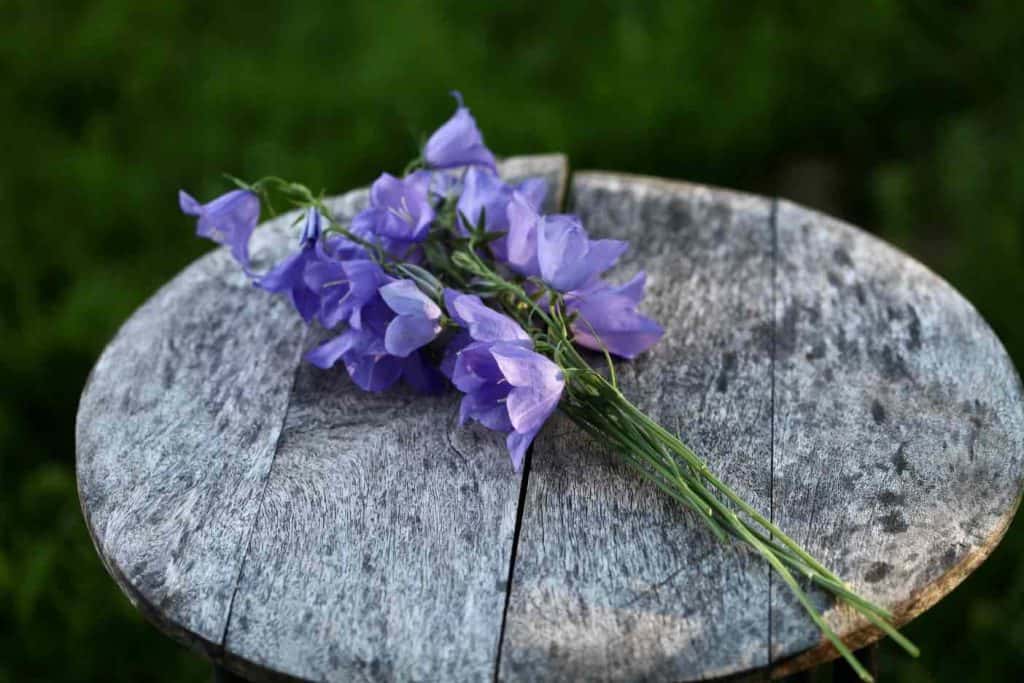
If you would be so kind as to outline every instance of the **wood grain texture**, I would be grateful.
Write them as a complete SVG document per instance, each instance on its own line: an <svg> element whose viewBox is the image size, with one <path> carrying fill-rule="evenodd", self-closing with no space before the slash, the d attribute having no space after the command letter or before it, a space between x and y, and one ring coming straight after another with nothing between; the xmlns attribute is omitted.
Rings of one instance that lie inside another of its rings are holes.
<svg viewBox="0 0 1024 683"><path fill-rule="evenodd" d="M520 476L512 471L503 439L483 429L457 427L458 397L423 398L402 390L369 395L353 385L341 367L327 373L303 363L291 394L285 425L244 566L225 643L227 663L253 679L283 674L310 680L480 680L493 677L519 498ZM549 212L560 206L567 171L564 157L555 156L507 161L501 170L510 179L541 175L550 178Z"/></svg>
<svg viewBox="0 0 1024 683"><path fill-rule="evenodd" d="M684 510L562 418L547 427L534 447L501 657L501 677L505 680L675 680L717 676L768 665L768 577L765 563L736 545L722 545ZM657 420L682 434L748 501L767 512L770 488L771 200L691 185L620 175L585 173L574 176L570 197L573 210L580 214L592 235L631 240L631 250L617 271L624 276L642 268L650 275L645 310L667 328L659 346L636 361L618 365L623 392Z"/></svg>
<svg viewBox="0 0 1024 683"><path fill-rule="evenodd" d="M374 396L355 390L341 369L323 373L298 361L325 333L305 328L286 302L252 287L224 250L195 262L140 308L103 352L82 395L77 424L77 472L83 512L103 563L134 604L165 632L252 679L361 680L571 680L669 680L790 673L835 655L754 553L718 542L685 511L559 417L544 429L529 462L526 489L511 471L501 440L478 428L456 428L456 396L425 400L396 391ZM908 620L938 600L985 559L1012 520L1024 481L1024 391L1000 342L966 300L921 265L861 231L793 204L685 183L601 173L582 173L573 182L572 203L596 236L630 239L633 247L617 274L646 269L650 276L646 311L667 326L666 339L645 357L619 366L625 394L692 445L727 482L861 591ZM568 170L563 155L506 159L500 169L510 179L543 174L554 189L546 209L561 207ZM288 214L256 231L253 248L256 262L269 265L293 245L297 230ZM834 627L855 647L878 635L815 592ZM337 217L351 216L367 202L365 189L329 201Z"/></svg>
<svg viewBox="0 0 1024 683"><path fill-rule="evenodd" d="M1020 380L1002 345L971 305L936 275L888 245L851 226L787 202L779 202L777 217L776 387L774 458L774 521L866 596L890 608L901 622L908 621L950 591L991 552L1011 520L1019 499L1024 469L1024 416ZM773 582L772 658L778 661L808 650L802 658L781 664L776 673L786 673L835 655L777 580ZM829 609L828 621L853 646L863 645L879 636L847 610Z"/></svg>
<svg viewBox="0 0 1024 683"><path fill-rule="evenodd" d="M253 288L224 250L200 259L162 289L125 324L101 356L82 395L77 418L77 478L82 509L98 551L111 574L137 606L160 627L202 648L216 648L223 638L231 596L242 558L241 540L253 521L287 407L287 396L305 333L284 301L253 295ZM257 254L273 248L283 225L277 224L260 236Z"/></svg>

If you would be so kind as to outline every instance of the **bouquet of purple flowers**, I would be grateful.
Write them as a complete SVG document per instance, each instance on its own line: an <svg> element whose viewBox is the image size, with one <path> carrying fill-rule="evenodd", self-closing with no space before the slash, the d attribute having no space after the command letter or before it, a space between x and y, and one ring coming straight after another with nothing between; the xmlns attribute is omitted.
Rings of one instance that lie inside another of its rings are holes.
<svg viewBox="0 0 1024 683"><path fill-rule="evenodd" d="M618 388L613 357L632 359L659 341L663 328L638 310L646 283L643 271L621 286L601 278L629 247L623 240L591 239L577 216L539 212L547 190L543 179L530 179L513 186L503 182L472 115L456 92L457 112L431 136L400 178L384 172L371 186L368 206L344 226L333 220L322 199L303 185L270 176L249 184L231 177L237 188L203 205L182 190L178 195L182 212L197 217L197 234L226 246L259 288L288 296L303 319L339 333L307 354L307 361L326 370L341 361L353 382L366 391L383 391L401 381L417 392L434 395L452 385L461 393L460 422L472 420L505 435L512 466L518 470L530 445L550 415L558 408L583 430L611 446L645 478L692 511L722 540L737 539L759 553L794 593L826 637L866 682L872 679L812 605L796 577L803 577L846 603L915 656L918 650L893 627L890 613L852 592L842 581L716 477L688 446L633 405ZM281 197L304 210L297 250L265 272L255 273L249 255L249 238L258 224L262 204Z"/></svg>

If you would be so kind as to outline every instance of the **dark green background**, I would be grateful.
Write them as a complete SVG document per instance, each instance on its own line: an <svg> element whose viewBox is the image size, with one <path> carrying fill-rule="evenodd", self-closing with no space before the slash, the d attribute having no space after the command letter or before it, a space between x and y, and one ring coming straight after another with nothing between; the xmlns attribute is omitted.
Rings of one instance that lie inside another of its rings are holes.
<svg viewBox="0 0 1024 683"><path fill-rule="evenodd" d="M204 199L222 191L222 170L250 178L273 172L336 191L365 183L383 168L397 170L413 154L415 140L451 114L447 89L460 87L498 154L565 150L577 168L606 168L690 179L798 199L870 228L940 272L978 306L1020 365L1024 360L1024 267L1024 3L980 2L972 12L934 2L760 3L758 11L729 9L730 2L663 2L622 7L594 1L525 3L323 3L263 9L265 3L25 2L0 1L0 513L0 682L30 680L181 681L207 677L204 663L145 624L105 574L85 533L75 493L73 424L78 396L91 365L121 322L162 283L208 248L176 210L175 191L185 186ZM1024 528L1017 524L989 561L948 598L907 629L925 653L918 662L884 649L882 670L894 680L1011 680L1024 669Z"/></svg>

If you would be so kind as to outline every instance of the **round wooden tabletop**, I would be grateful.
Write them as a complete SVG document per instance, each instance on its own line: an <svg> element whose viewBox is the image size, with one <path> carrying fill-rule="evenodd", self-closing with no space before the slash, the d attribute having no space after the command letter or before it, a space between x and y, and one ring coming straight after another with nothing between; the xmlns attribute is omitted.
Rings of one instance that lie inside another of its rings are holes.
<svg viewBox="0 0 1024 683"><path fill-rule="evenodd" d="M246 677L320 680L649 679L699 679L756 670L788 673L835 656L789 593L752 551L718 542L684 511L560 417L544 428L521 475L511 471L502 440L478 427L457 427L457 395L427 399L396 391L374 395L357 390L341 368L324 372L299 361L324 332L305 327L285 301L254 288L222 249L191 264L128 320L100 358L82 395L77 422L77 474L82 507L99 555L122 590L159 628ZM1024 475L1024 404L1019 376L996 337L970 304L927 268L858 229L789 202L684 183L607 173L568 173L564 156L510 158L501 167L507 178L543 175L550 180L549 211L566 202L596 236L630 239L632 246L618 272L648 271L647 312L666 327L665 339L644 357L618 367L625 394L692 445L725 481L862 593L908 622L947 593L988 556L1015 514ZM815 593L831 625L855 648L879 637L862 620ZM257 232L253 252L267 264L295 240L284 216ZM331 207L344 219L366 203L365 190L335 198Z"/></svg>

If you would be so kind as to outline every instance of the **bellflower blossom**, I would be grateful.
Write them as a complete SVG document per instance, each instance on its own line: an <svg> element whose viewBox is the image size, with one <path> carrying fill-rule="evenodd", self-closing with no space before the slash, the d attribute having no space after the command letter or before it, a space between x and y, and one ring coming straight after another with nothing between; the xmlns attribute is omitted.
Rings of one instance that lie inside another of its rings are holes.
<svg viewBox="0 0 1024 683"><path fill-rule="evenodd" d="M321 231L321 215L317 209L309 208L300 239L300 249L282 260L268 272L257 279L256 284L266 291L276 293L288 293L296 309L308 324L320 310L320 297L316 288L309 286L305 277L308 266L319 258L318 248Z"/></svg>
<svg viewBox="0 0 1024 683"><path fill-rule="evenodd" d="M663 330L656 322L638 313L637 307L642 297L646 276L641 272L624 286L617 287L600 280L600 275L616 263L629 244L616 240L590 240L576 216L560 215L541 216L521 196L514 196L507 209L509 224L508 265L521 274L541 278L555 289L564 292L568 310L578 315L571 325L575 341L583 346L597 350L605 350L625 358L634 358L662 338Z"/></svg>
<svg viewBox="0 0 1024 683"><path fill-rule="evenodd" d="M615 286L601 281L587 288L571 292L566 297L567 310L579 316L571 325L575 341L581 345L596 350L606 350L623 358L632 359L658 342L664 333L663 328L655 321L639 313L636 309L642 298L647 276L642 270L623 286Z"/></svg>
<svg viewBox="0 0 1024 683"><path fill-rule="evenodd" d="M400 280L381 287L379 291L386 304L397 315L387 326L384 339L387 352L395 356L404 358L414 351L428 344L440 334L442 312L439 306L424 293L419 288L412 280Z"/></svg>
<svg viewBox="0 0 1024 683"><path fill-rule="evenodd" d="M386 331L396 316L378 292L362 309L361 327L351 326L336 337L311 350L306 356L308 362L323 369L328 369L341 360L354 383L365 391L378 392L388 389L401 379L418 392L428 394L435 394L443 390L445 382L438 370L429 365L420 351L411 351L403 357L389 353L386 341Z"/></svg>
<svg viewBox="0 0 1024 683"><path fill-rule="evenodd" d="M468 344L457 350L451 374L452 383L464 394L460 406L460 424L473 419L493 430L507 434L506 442L514 469L520 470L527 449L560 400L565 383L561 369L549 359L533 350L529 335L512 319L488 307L477 297L448 290L445 294L447 312L468 332Z"/></svg>
<svg viewBox="0 0 1024 683"><path fill-rule="evenodd" d="M249 246L250 236L258 224L260 212L260 199L253 191L238 189L226 193L205 204L201 204L184 190L179 190L179 206L183 213L197 217L197 235L227 246L238 263L248 272L250 267Z"/></svg>
<svg viewBox="0 0 1024 683"><path fill-rule="evenodd" d="M331 257L321 250L318 259L307 265L304 275L304 282L310 290L316 293L319 299L319 318L322 325L330 330L343 322L357 329L364 327L364 318L371 317L377 309L369 308L369 316L363 310L378 297L377 289L393 280L376 262L368 259L341 260Z"/></svg>
<svg viewBox="0 0 1024 683"><path fill-rule="evenodd" d="M458 228L464 236L483 219L487 232L509 232L508 207L515 194L533 210L539 210L547 192L547 182L542 178L529 178L514 186L504 183L495 173L480 167L470 167L465 174L462 191L456 204ZM507 260L507 235L489 242L493 255L500 261ZM466 226L463 217L472 224Z"/></svg>
<svg viewBox="0 0 1024 683"><path fill-rule="evenodd" d="M373 236L392 256L403 258L412 246L425 240L430 226L435 216L431 190L432 174L426 171L419 171L401 179L384 172L371 186L369 206L357 215L352 222L352 232L361 236Z"/></svg>
<svg viewBox="0 0 1024 683"><path fill-rule="evenodd" d="M479 165L496 172L495 156L484 144L482 135L469 109L464 106L461 94L454 90L451 95L456 99L457 107L455 114L429 137L423 152L424 159L429 168L442 169L463 166Z"/></svg>

